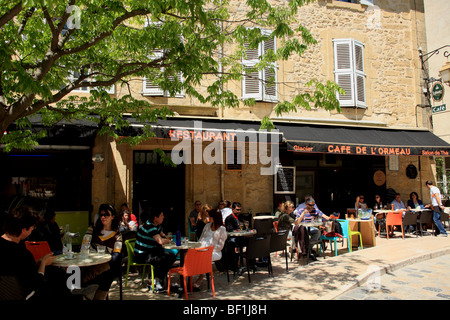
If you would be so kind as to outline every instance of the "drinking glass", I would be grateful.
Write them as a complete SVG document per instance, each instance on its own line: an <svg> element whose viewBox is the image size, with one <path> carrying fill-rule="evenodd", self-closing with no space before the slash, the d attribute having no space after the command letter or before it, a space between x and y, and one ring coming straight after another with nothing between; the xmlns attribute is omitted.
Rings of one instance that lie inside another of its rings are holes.
<svg viewBox="0 0 450 320"><path fill-rule="evenodd" d="M100 254L105 254L106 248L106 246L101 245L97 245L97 252Z"/></svg>
<svg viewBox="0 0 450 320"><path fill-rule="evenodd" d="M244 221L245 228L248 232L249 222L249 221Z"/></svg>
<svg viewBox="0 0 450 320"><path fill-rule="evenodd" d="M239 227L241 231L243 231L244 225L242 222L240 224L239 222Z"/></svg>

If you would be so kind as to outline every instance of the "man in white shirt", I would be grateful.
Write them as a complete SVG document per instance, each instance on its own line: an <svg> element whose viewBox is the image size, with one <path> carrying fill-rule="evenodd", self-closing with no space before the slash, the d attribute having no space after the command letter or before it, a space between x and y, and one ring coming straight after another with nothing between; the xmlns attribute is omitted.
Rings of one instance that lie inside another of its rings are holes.
<svg viewBox="0 0 450 320"><path fill-rule="evenodd" d="M448 236L446 231L443 226L440 219L440 215L443 211L445 207L443 206L442 201L440 190L435 186L434 186L432 181L428 180L427 182L426 180L426 185L430 190L430 196L432 204L433 212L433 220L437 228L437 236L446 237Z"/></svg>

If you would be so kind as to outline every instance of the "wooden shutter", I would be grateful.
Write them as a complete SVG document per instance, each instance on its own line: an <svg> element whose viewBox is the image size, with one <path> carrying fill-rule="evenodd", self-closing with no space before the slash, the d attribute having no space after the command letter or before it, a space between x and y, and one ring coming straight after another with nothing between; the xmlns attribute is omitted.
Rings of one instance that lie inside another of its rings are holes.
<svg viewBox="0 0 450 320"><path fill-rule="evenodd" d="M260 76L260 72L257 70L250 70L258 63L260 52L260 47L256 48L248 48L248 44L245 44L245 53L247 55L243 58L242 62L244 70L244 74L242 84L242 96L244 99L248 99L252 98L258 101L262 100L262 84Z"/></svg>
<svg viewBox="0 0 450 320"><path fill-rule="evenodd" d="M272 68L265 68L263 71L263 85L264 89L263 94L263 101L270 102L278 102L277 93L277 63L273 63ZM275 37L268 40L263 43L263 53L265 53L269 50L276 52L276 39ZM268 81L273 81L273 83L268 83Z"/></svg>
<svg viewBox="0 0 450 320"><path fill-rule="evenodd" d="M344 94L338 94L338 99L341 107L366 107L365 90L364 60L363 53L364 45L356 40L350 39L339 39L333 40L334 44L335 70L335 82L347 92Z"/></svg>
<svg viewBox="0 0 450 320"><path fill-rule="evenodd" d="M259 44L258 48L249 49L247 44L245 44L245 56L242 61L244 68L244 75L242 83L242 95L244 99L253 98L257 101L275 102L278 101L277 96L277 67L276 62L272 68L266 68L263 70L250 70L260 61L259 58L270 49L276 53L276 37L269 39ZM262 30L266 35L270 35L270 31ZM271 85L266 83L270 80L274 81Z"/></svg>
<svg viewBox="0 0 450 320"><path fill-rule="evenodd" d="M164 92L159 86L156 82L157 79L147 79L145 76L143 79L143 88L142 90L145 95L156 96L164 96ZM162 57L163 56L163 52L161 50L157 50L152 53L150 58L154 60ZM162 67L161 69L161 73L163 71Z"/></svg>

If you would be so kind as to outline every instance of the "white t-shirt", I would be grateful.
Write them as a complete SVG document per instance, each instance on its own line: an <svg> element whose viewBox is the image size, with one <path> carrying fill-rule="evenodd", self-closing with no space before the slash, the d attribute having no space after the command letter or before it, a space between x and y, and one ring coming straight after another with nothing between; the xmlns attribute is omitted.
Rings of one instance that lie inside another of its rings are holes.
<svg viewBox="0 0 450 320"><path fill-rule="evenodd" d="M222 214L223 221L225 224L225 220L231 213L232 215L232 209L227 207L221 210Z"/></svg>
<svg viewBox="0 0 450 320"><path fill-rule="evenodd" d="M437 200L436 197L436 195L439 195L440 200L442 201L441 194L439 188L435 186L434 186L430 188L430 194L431 200L433 207L438 207L440 205Z"/></svg>

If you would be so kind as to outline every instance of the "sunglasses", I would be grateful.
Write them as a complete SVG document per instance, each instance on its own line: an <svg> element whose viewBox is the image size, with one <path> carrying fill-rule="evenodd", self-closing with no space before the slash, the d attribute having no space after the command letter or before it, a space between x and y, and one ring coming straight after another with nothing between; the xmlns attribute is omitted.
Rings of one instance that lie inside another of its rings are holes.
<svg viewBox="0 0 450 320"><path fill-rule="evenodd" d="M101 212L100 217L107 217L112 216L108 213L102 213Z"/></svg>

